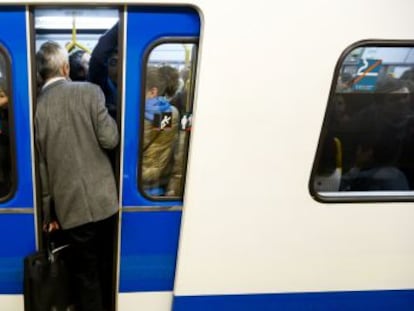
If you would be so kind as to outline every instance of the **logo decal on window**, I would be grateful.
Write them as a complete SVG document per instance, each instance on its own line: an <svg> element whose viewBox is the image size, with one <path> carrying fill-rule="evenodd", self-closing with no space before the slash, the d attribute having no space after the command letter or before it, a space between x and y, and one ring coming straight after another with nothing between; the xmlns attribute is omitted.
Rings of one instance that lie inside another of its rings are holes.
<svg viewBox="0 0 414 311"><path fill-rule="evenodd" d="M153 124L154 128L156 128L160 130L163 130L167 128L171 128L172 124L172 113L170 112L166 112L168 113L155 114Z"/></svg>

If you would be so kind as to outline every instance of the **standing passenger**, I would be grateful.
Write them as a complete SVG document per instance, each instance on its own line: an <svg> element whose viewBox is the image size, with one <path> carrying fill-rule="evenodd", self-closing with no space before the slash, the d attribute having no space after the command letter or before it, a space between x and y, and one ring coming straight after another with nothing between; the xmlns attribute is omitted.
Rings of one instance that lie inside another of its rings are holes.
<svg viewBox="0 0 414 311"><path fill-rule="evenodd" d="M74 278L78 309L82 311L100 311L105 309L107 304L103 299L110 299L111 282L106 281L111 279L113 229L115 225L118 208L116 185L110 162L104 150L114 148L118 143L118 128L105 107L105 98L99 87L90 83L68 81L69 71L67 51L54 42L45 42L36 55L38 73L45 82L38 100L35 121L36 144L39 156L39 166L42 189L42 200L44 223L44 229L49 232L61 228L70 242L72 274ZM51 219L51 205L54 201L56 219Z"/></svg>
<svg viewBox="0 0 414 311"><path fill-rule="evenodd" d="M142 151L142 181L143 187L146 193L151 196L158 196L165 195L166 189L172 172L174 157L174 152L178 139L179 115L178 111L165 97L167 88L177 89L172 85L178 85L178 79L171 81L168 76L163 75L163 70L151 66L147 68L146 85L146 94L144 128Z"/></svg>
<svg viewBox="0 0 414 311"><path fill-rule="evenodd" d="M76 50L76 51L72 53L69 55L70 71L70 77L72 81L86 81L89 69L89 63L91 56L87 51L81 50Z"/></svg>
<svg viewBox="0 0 414 311"><path fill-rule="evenodd" d="M87 79L88 81L99 85L105 96L105 104L111 117L117 120L117 112L118 90L117 82L118 76L118 22L113 27L103 34L99 39L97 44L93 50L91 56L89 63L89 69ZM116 173L117 159L116 150L110 150L108 153L113 169Z"/></svg>
<svg viewBox="0 0 414 311"><path fill-rule="evenodd" d="M113 27L102 35L92 52L89 64L88 81L92 82L100 86L105 95L106 103L109 113L116 120L117 106L117 80L118 58L118 22Z"/></svg>

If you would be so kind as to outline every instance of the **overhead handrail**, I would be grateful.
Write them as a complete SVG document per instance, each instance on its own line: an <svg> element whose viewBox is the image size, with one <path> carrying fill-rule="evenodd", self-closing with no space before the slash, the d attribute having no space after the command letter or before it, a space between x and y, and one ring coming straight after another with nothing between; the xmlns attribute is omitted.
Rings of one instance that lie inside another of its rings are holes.
<svg viewBox="0 0 414 311"><path fill-rule="evenodd" d="M89 53L91 53L91 50L77 41L77 36L76 21L75 16L73 16L72 25L72 35L71 42L67 43L65 47L66 47L67 51L70 52L76 47Z"/></svg>

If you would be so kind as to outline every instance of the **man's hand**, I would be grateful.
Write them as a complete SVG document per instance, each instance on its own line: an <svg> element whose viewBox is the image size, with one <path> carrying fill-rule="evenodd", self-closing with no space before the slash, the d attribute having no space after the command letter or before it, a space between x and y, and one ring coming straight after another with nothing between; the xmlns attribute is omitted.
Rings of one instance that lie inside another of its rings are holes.
<svg viewBox="0 0 414 311"><path fill-rule="evenodd" d="M44 224L43 229L43 231L48 232L49 232L49 233L60 229L60 227L57 221L53 221L47 224Z"/></svg>

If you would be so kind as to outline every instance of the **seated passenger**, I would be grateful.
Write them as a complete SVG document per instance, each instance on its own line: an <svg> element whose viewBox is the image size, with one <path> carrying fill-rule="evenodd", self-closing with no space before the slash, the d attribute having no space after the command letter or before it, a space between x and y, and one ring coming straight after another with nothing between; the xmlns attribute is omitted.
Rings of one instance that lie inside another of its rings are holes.
<svg viewBox="0 0 414 311"><path fill-rule="evenodd" d="M383 137L375 133L369 133L362 138L358 146L355 158L355 165L347 173L342 176L341 187L341 191L405 191L410 189L408 181L405 175L396 165L398 154L396 147L398 142L392 140L388 137Z"/></svg>
<svg viewBox="0 0 414 311"><path fill-rule="evenodd" d="M159 68L149 67L147 71L146 84L146 92L145 113L142 149L141 179L144 190L148 195L155 196L164 195L170 176L173 163L174 150L177 143L178 136L179 114L176 108L170 104L164 95L168 86L172 85L174 81L168 80Z"/></svg>

